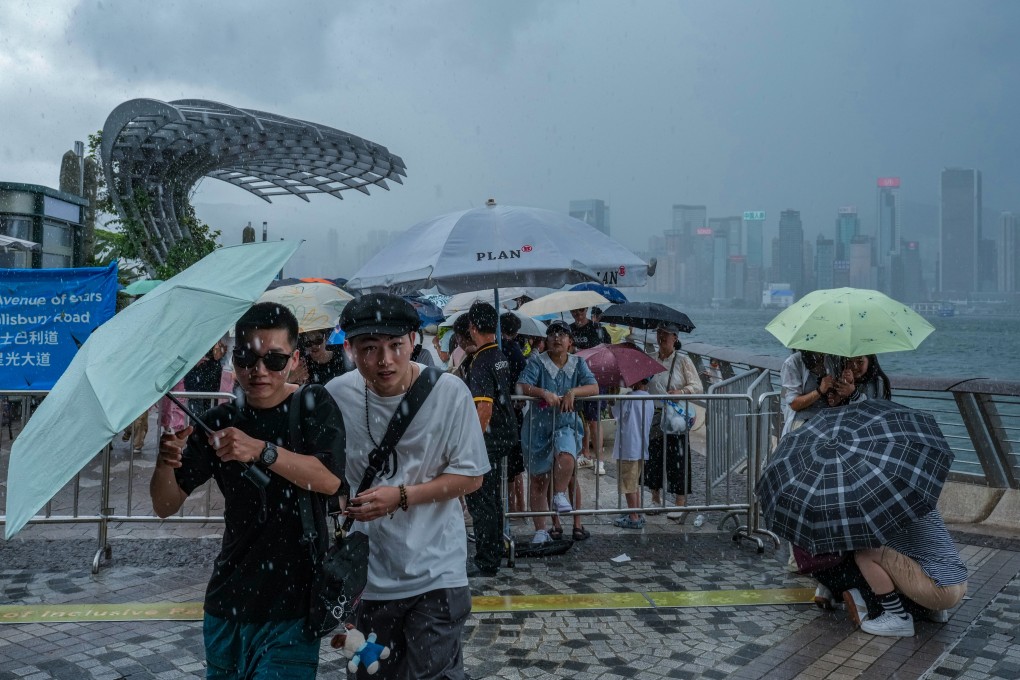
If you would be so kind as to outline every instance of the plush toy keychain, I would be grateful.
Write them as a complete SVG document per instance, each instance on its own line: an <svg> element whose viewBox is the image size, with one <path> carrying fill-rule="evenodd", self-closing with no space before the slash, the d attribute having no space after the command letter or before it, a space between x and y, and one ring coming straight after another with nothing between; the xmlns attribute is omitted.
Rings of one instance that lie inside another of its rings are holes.
<svg viewBox="0 0 1020 680"><path fill-rule="evenodd" d="M379 668L379 662L388 658L390 654L389 647L378 644L376 635L373 631L367 638L351 624L345 624L346 632L333 636L331 646L342 651L343 655L350 660L348 664L348 670L353 673L357 671L359 665L363 663L368 674L375 674Z"/></svg>

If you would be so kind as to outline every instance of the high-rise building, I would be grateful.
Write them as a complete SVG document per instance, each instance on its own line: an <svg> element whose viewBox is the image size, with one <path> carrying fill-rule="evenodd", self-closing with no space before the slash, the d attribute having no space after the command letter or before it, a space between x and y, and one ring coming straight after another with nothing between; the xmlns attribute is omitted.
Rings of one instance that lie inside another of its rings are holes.
<svg viewBox="0 0 1020 680"><path fill-rule="evenodd" d="M1020 214L1009 212L1003 212L1000 217L999 268L998 266L999 290L1004 293L1020 293Z"/></svg>
<svg viewBox="0 0 1020 680"><path fill-rule="evenodd" d="M819 235L816 242L815 255L815 284L817 289L829 289L834 288L833 267L835 256L835 242L831 239L826 239Z"/></svg>
<svg viewBox="0 0 1020 680"><path fill-rule="evenodd" d="M845 206L838 209L835 225L835 236L836 260L849 260L850 245L853 239L860 235L860 224L856 206Z"/></svg>
<svg viewBox="0 0 1020 680"><path fill-rule="evenodd" d="M732 255L727 257L726 278L726 296L729 300L742 303L746 300L746 257L742 255Z"/></svg>
<svg viewBox="0 0 1020 680"><path fill-rule="evenodd" d="M714 293L714 258L715 240L713 231L705 226L696 230L689 240L688 256L685 261L684 278L684 288L681 292L682 297L694 304L707 306L711 303Z"/></svg>
<svg viewBox="0 0 1020 680"><path fill-rule="evenodd" d="M779 224L778 248L776 254L779 258L773 262L774 281L788 283L796 299L804 294L803 266L804 262L803 229L799 210L786 210L781 213Z"/></svg>
<svg viewBox="0 0 1020 680"><path fill-rule="evenodd" d="M746 237L746 244L745 251L747 266L763 268L763 229L765 221L765 211L747 211L743 219L743 226Z"/></svg>
<svg viewBox="0 0 1020 680"><path fill-rule="evenodd" d="M992 239L981 239L979 243L978 270L978 290L981 292L996 292L998 289L998 258L996 241Z"/></svg>
<svg viewBox="0 0 1020 680"><path fill-rule="evenodd" d="M674 204L672 208L672 228L679 231L680 235L689 237L696 235L696 230L702 228L708 228L707 209L705 205L692 205Z"/></svg>
<svg viewBox="0 0 1020 680"><path fill-rule="evenodd" d="M712 271L713 290L712 295L713 302L723 302L727 297L727 287L728 235L725 230L717 231L713 230Z"/></svg>
<svg viewBox="0 0 1020 680"><path fill-rule="evenodd" d="M857 236L851 241L849 261L850 265L849 276L849 285L854 288L871 289L877 288L877 270L873 261L873 242L870 236Z"/></svg>
<svg viewBox="0 0 1020 680"><path fill-rule="evenodd" d="M727 251L728 255L737 255L742 254L742 242L743 220L741 216L729 216L731 217L711 218L708 221L708 225L713 231L716 236L720 234L725 234L727 239Z"/></svg>
<svg viewBox="0 0 1020 680"><path fill-rule="evenodd" d="M815 260L813 244L808 240L805 239L803 243L803 268L802 266L803 286L802 295L812 291L816 289L815 276L814 277L815 267Z"/></svg>
<svg viewBox="0 0 1020 680"><path fill-rule="evenodd" d="M879 287L888 293L890 289L890 274L891 260L898 252L901 235L901 219L898 193L900 185L900 177L882 177L877 180L878 194L878 230L876 235L877 249L877 264L879 268Z"/></svg>
<svg viewBox="0 0 1020 680"><path fill-rule="evenodd" d="M955 296L966 299L970 292L979 290L979 253L982 236L982 187L981 172L975 169L947 168L942 170L940 186L940 246L937 288L942 296Z"/></svg>
<svg viewBox="0 0 1020 680"><path fill-rule="evenodd" d="M605 202L599 199L587 199L583 200L571 200L569 204L569 213L571 217L582 221L597 229L608 237L610 233L610 208Z"/></svg>
<svg viewBox="0 0 1020 680"><path fill-rule="evenodd" d="M918 242L901 240L896 253L891 259L890 278L890 293L894 299L906 303L927 301L928 297L923 278L923 271Z"/></svg>

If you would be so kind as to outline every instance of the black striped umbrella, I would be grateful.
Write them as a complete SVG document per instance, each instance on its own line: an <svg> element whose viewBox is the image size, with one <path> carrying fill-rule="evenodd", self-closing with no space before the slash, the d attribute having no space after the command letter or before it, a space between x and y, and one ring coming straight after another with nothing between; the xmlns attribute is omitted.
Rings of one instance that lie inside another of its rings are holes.
<svg viewBox="0 0 1020 680"><path fill-rule="evenodd" d="M877 547L934 509L954 456L932 415L885 400L867 400L846 406L822 410L798 430L784 435L755 488L766 525L776 534L813 554Z"/></svg>

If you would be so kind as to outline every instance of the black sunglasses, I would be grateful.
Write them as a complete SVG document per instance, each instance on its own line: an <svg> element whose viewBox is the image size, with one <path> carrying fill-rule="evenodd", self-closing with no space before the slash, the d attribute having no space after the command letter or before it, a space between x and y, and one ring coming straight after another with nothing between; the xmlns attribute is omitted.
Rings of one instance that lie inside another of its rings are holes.
<svg viewBox="0 0 1020 680"><path fill-rule="evenodd" d="M286 368L291 357L291 355L285 353L272 351L268 352L264 355L260 355L251 350L245 349L235 349L232 354L234 366L244 369L249 369L255 367L260 360L261 360L268 371L281 371Z"/></svg>
<svg viewBox="0 0 1020 680"><path fill-rule="evenodd" d="M316 335L311 335L305 336L305 343L310 346L319 345L324 343L327 339L324 334L318 334Z"/></svg>

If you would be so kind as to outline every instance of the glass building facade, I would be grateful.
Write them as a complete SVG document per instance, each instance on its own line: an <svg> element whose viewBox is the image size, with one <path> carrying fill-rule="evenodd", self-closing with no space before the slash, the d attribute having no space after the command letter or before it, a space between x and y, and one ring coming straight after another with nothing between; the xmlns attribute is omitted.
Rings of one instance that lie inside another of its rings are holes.
<svg viewBox="0 0 1020 680"><path fill-rule="evenodd" d="M88 202L83 198L40 185L0 182L0 235L11 237L38 244L42 247L36 252L0 251L0 267L13 268L60 268L84 266L83 239L85 212Z"/></svg>

